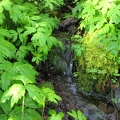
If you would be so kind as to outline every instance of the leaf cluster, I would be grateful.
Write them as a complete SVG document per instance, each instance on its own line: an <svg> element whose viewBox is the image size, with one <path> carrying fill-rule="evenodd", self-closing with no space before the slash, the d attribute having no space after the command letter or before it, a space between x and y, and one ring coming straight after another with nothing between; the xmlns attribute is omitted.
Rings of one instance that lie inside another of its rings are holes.
<svg viewBox="0 0 120 120"><path fill-rule="evenodd" d="M111 79L111 80L115 78L115 76L119 76L118 71L120 63L119 61L120 59L120 32L119 28L120 24L120 1L118 0L109 0L111 1L105 0L83 0L79 1L76 1L76 5L73 10L72 12L74 17L76 17L81 20L80 21L79 30L83 30L85 31L82 38L78 38L75 43L78 43L73 45L73 49L77 58L76 58L79 64L78 69L78 74L79 78L81 76L80 71L84 74L90 77L83 77L83 83L84 84L88 82L84 82L84 81L88 81L91 83L87 86L91 85L90 84L94 86L97 81L99 85L104 85L107 80ZM90 82L91 78L93 80ZM79 36L79 32L78 35L76 36Z"/></svg>
<svg viewBox="0 0 120 120"><path fill-rule="evenodd" d="M54 28L56 28L59 21L57 18L50 17L48 13L43 13L37 8L39 7L37 1L31 2L33 1L13 0L2 0L0 3L0 59L0 113L0 118L7 120L37 120L35 119L41 120L43 119L41 114L37 112L37 109L44 109L46 101L49 101L57 104L57 101L62 99L54 92L54 90L47 87L42 87L44 88L37 87L35 78L38 74L34 67L29 63L33 62L38 64L42 61L46 60L49 52L52 48L52 47L60 45L62 48L62 43L53 36L52 37L52 32ZM55 4L59 6L62 4L62 0L50 1L46 0L44 3L45 4L44 9L51 6ZM39 1L41 5L43 3L41 2Z"/></svg>

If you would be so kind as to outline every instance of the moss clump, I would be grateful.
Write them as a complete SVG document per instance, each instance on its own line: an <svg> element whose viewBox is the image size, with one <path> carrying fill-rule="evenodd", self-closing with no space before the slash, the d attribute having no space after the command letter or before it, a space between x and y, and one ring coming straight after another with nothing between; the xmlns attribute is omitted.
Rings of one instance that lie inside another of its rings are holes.
<svg viewBox="0 0 120 120"><path fill-rule="evenodd" d="M78 81L82 87L83 90L92 91L94 86L95 89L95 84L100 84L97 86L101 86L105 84L106 82L107 81L116 76L114 76L118 71L118 64L117 66L115 56L110 53L106 48L107 44L103 43L97 36L97 32L94 32L94 33L86 35L83 39L82 44L85 48L85 50L81 56L82 57L78 58L78 63L79 65L77 66L78 76Z"/></svg>

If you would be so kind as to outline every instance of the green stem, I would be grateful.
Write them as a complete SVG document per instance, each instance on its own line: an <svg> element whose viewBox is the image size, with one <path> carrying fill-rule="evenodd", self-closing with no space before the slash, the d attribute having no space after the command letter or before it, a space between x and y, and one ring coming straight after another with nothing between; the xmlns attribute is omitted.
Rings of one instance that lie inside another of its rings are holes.
<svg viewBox="0 0 120 120"><path fill-rule="evenodd" d="M44 112L45 106L45 101L43 104L42 114L42 118L44 116Z"/></svg>
<svg viewBox="0 0 120 120"><path fill-rule="evenodd" d="M24 108L25 100L25 96L23 96L22 107L22 120L24 120Z"/></svg>

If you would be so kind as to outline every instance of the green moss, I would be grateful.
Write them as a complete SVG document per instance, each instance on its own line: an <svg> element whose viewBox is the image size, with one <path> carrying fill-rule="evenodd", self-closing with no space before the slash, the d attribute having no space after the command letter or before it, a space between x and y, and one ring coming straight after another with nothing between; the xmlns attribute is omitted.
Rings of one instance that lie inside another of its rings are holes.
<svg viewBox="0 0 120 120"><path fill-rule="evenodd" d="M79 65L77 66L78 76L78 81L82 89L89 91L92 91L96 84L104 85L106 81L110 80L118 71L118 65L116 64L116 60L114 56L109 52L107 51L106 47L107 45L101 42L99 38L97 36L97 32L94 32L94 33L86 35L83 40L82 43L83 46L85 46L85 50L80 58L77 59Z"/></svg>

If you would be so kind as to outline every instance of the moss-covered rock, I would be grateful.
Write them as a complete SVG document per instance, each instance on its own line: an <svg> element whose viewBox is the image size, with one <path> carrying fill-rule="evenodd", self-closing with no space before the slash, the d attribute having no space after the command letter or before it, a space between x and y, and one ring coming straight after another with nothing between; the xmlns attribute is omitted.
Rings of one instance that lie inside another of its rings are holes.
<svg viewBox="0 0 120 120"><path fill-rule="evenodd" d="M85 51L83 53L80 58L77 58L78 62L77 71L78 77L78 81L80 85L83 90L92 91L96 84L98 91L100 88L100 87L105 85L106 81L110 80L115 77L115 73L116 75L118 71L118 65L117 65L115 56L110 53L106 48L107 44L103 43L97 36L97 32L94 32L94 33L86 35L83 39L81 44L85 47Z"/></svg>

